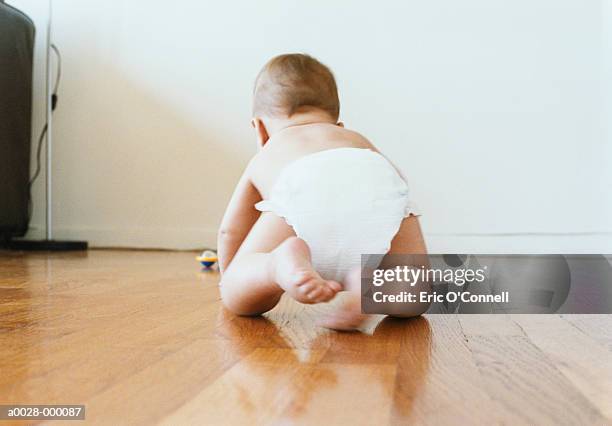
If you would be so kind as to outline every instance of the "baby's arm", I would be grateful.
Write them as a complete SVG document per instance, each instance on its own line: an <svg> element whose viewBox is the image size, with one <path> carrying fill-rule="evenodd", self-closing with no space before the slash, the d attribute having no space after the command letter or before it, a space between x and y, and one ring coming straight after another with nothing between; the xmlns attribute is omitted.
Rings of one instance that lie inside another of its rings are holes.
<svg viewBox="0 0 612 426"><path fill-rule="evenodd" d="M219 267L222 274L227 268L241 245L260 215L260 212L255 209L254 205L262 199L258 191L252 183L250 177L249 168L247 168L237 185L227 207L221 223L218 235L218 243L217 247L218 251Z"/></svg>

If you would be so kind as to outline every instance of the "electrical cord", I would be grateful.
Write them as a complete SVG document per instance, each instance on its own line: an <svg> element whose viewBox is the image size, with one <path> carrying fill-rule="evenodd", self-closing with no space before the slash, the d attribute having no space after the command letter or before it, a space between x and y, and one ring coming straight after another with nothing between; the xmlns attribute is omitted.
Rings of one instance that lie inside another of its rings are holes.
<svg viewBox="0 0 612 426"><path fill-rule="evenodd" d="M33 212L32 199L32 188L33 184L39 176L41 171L41 155L43 143L48 127L48 122L45 122L38 139L36 155L36 169L28 184L28 222L31 220ZM50 46L57 58L57 64L56 77L51 96L51 114L55 110L58 100L58 95L57 95L61 79L62 71L62 59L61 54L56 45L52 44Z"/></svg>

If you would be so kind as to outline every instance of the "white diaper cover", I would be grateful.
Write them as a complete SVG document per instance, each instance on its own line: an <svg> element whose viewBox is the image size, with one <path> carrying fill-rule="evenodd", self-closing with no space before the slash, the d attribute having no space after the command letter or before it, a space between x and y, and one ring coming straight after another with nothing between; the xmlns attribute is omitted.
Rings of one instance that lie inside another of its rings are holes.
<svg viewBox="0 0 612 426"><path fill-rule="evenodd" d="M416 208L410 201L407 184L392 165L382 155L368 149L350 148L339 148L317 152L300 158L288 164L281 172L271 191L269 198L254 205L258 210L272 212L285 219L299 237L306 241L311 251L314 268L325 278L342 282L348 271L360 266L362 254L381 254L386 253L404 218L411 214L418 215Z"/></svg>

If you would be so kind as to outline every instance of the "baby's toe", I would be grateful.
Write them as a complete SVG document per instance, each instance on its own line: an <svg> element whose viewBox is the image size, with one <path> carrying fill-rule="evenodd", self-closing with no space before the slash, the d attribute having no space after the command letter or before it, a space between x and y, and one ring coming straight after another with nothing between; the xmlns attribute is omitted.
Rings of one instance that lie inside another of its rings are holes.
<svg viewBox="0 0 612 426"><path fill-rule="evenodd" d="M334 293L341 291L343 288L342 284L341 284L336 281L330 280L326 282L328 286L332 291Z"/></svg>
<svg viewBox="0 0 612 426"><path fill-rule="evenodd" d="M318 299L318 302L326 302L330 300L335 296L336 292L331 289L327 286L322 286L322 290L321 294Z"/></svg>
<svg viewBox="0 0 612 426"><path fill-rule="evenodd" d="M326 290L325 286L319 285L315 285L313 288L307 295L308 298L313 301L319 301L319 300Z"/></svg>
<svg viewBox="0 0 612 426"><path fill-rule="evenodd" d="M317 287L314 283L309 282L303 284L299 286L298 287L297 292L298 290L299 294L305 297L309 297L310 295Z"/></svg>

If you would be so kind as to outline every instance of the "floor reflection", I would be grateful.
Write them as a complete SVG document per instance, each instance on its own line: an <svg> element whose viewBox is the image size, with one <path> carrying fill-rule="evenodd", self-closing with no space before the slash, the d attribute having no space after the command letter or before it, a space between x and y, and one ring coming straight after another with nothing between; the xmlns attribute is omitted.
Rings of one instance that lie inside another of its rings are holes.
<svg viewBox="0 0 612 426"><path fill-rule="evenodd" d="M20 387L14 386L11 383L23 383L30 377L32 365L38 357L40 352L39 329L42 316L40 304L36 302L35 293L30 284L31 275L30 260L24 256L4 256L0 252L0 309L0 360L10 360L11 368L2 368L2 378L0 382L0 394L4 402L20 401L24 392Z"/></svg>
<svg viewBox="0 0 612 426"><path fill-rule="evenodd" d="M233 412L214 412L221 407L205 407L214 420L249 419L253 421L272 418L281 421L309 420L340 421L349 419L353 413L346 410L352 406L361 412L368 412L380 420L409 418L415 398L426 377L429 366L431 339L430 325L425 318L405 319L385 318L375 325L371 335L363 333L338 333L318 328L311 323L307 325L300 315L279 321L263 318L239 318L222 310L218 330L221 341L217 349L239 360L212 387L211 392L220 392L224 395L225 407L234 407ZM352 395L343 409L333 407L332 400L347 400L346 395ZM309 327L311 331L305 331L303 327Z"/></svg>
<svg viewBox="0 0 612 426"><path fill-rule="evenodd" d="M409 421L414 415L413 410L425 384L429 373L432 347L432 334L430 324L424 316L405 320L401 319L389 318L382 321L390 326L401 328L401 347L397 363L397 373L393 395L392 410L392 420L402 423Z"/></svg>

